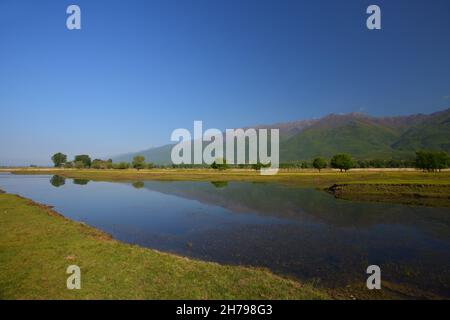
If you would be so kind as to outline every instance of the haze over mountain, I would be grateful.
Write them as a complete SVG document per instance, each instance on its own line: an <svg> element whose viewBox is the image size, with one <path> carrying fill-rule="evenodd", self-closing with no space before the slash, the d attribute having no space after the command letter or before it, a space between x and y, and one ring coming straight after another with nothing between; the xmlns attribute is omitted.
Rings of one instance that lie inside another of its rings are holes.
<svg viewBox="0 0 450 320"><path fill-rule="evenodd" d="M288 162L302 160L310 160L318 156L328 158L337 153L349 153L356 159L412 159L416 150L441 150L450 152L450 109L428 114L416 114L407 116L385 117L375 117L361 113L337 114L330 114L321 118L266 125L258 125L253 128L278 128L280 132L280 162ZM130 161L136 155L144 155L147 161L159 164L171 164L170 155L173 144L163 146L117 156L112 159L116 161Z"/></svg>

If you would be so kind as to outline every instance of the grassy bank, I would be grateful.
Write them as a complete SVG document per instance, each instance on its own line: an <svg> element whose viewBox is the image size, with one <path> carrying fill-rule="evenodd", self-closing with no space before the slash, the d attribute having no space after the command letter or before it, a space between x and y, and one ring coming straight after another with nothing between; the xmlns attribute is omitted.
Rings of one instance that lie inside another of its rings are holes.
<svg viewBox="0 0 450 320"><path fill-rule="evenodd" d="M328 296L310 286L282 278L262 269L223 265L193 260L122 243L111 239L108 235L85 225L68 220L49 208L18 196L1 193L0 198L0 299L320 299ZM67 290L66 285L66 268L73 263L81 268L81 290Z"/></svg>
<svg viewBox="0 0 450 320"><path fill-rule="evenodd" d="M396 203L400 203L408 205L430 206L437 207L450 207L450 185L434 184L373 184L336 184L326 190L335 195L337 198L356 201L370 201Z"/></svg>

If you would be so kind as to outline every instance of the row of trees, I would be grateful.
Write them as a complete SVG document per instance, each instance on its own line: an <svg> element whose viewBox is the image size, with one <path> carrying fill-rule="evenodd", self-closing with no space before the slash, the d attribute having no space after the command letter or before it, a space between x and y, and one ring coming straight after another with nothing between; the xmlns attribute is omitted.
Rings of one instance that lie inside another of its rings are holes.
<svg viewBox="0 0 450 320"><path fill-rule="evenodd" d="M134 168L138 170L143 169L149 168L153 168L153 163L146 163L144 156L139 155L134 157L132 163L124 162L113 163L112 159L105 160L97 159L91 160L90 155L76 155L72 161L67 161L67 155L59 152L55 154L51 158L53 162L55 167L74 168L80 169L83 168L106 169L123 169Z"/></svg>
<svg viewBox="0 0 450 320"><path fill-rule="evenodd" d="M314 168L320 171L325 168L329 167L337 169L341 171L346 171L352 168L401 168L414 167L426 171L438 171L450 167L450 157L446 152L418 151L416 154L416 159L411 161L403 160L353 160L351 155L347 154L336 154L328 161L321 157L315 158L311 163L304 161L299 164L286 164L279 166L282 168L296 167L305 168ZM106 160L96 159L92 160L88 155L76 155L72 161L67 161L67 156L62 153L56 153L51 157L55 167L74 168L116 169L123 169L134 168L138 170L143 169L150 169L156 167L151 163L147 163L144 156L139 155L134 157L132 163L124 162L115 163L110 159ZM210 167L219 170L225 170L231 166L223 159L214 162ZM259 170L270 165L265 165L259 163L248 165L239 165L233 166L239 168L250 168L255 170ZM205 165L187 165L177 166L173 165L170 167L179 168L205 168Z"/></svg>
<svg viewBox="0 0 450 320"><path fill-rule="evenodd" d="M445 152L434 152L420 151L416 153L416 167L425 171L425 170L430 172L437 171L441 171L441 170L449 167L450 163L450 159L449 155Z"/></svg>
<svg viewBox="0 0 450 320"><path fill-rule="evenodd" d="M439 171L450 166L450 156L445 152L421 151L416 152L416 157L415 161L409 162L398 160L379 161L373 160L360 160L355 162L349 154L338 154L332 157L329 163L331 168L341 169L341 171L346 171L357 166L361 168L366 168L373 167L377 168L394 167L416 167L416 168L428 171ZM312 165L314 168L320 170L328 167L328 163L324 158L318 157L313 160ZM391 163L393 166L383 166L384 163ZM412 164L409 166L399 166L402 164L408 164Z"/></svg>
<svg viewBox="0 0 450 320"><path fill-rule="evenodd" d="M333 168L340 169L341 172L346 171L354 167L354 163L351 156L347 154L336 154L331 158L330 162L330 166ZM319 157L314 159L312 164L314 168L318 169L320 173L320 171L328 166L328 165L327 161L323 158Z"/></svg>

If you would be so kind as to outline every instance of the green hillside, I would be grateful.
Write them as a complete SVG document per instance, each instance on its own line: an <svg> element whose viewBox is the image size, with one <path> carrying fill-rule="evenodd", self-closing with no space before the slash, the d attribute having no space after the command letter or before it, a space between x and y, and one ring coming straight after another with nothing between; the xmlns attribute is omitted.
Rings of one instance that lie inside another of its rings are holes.
<svg viewBox="0 0 450 320"><path fill-rule="evenodd" d="M134 156L139 155L143 155L146 159L146 161L151 162L157 164L167 164L171 163L171 150L174 145L165 145L163 146L149 149L138 152L125 154L113 157L113 162L131 162Z"/></svg>
<svg viewBox="0 0 450 320"><path fill-rule="evenodd" d="M442 150L450 153L450 109L447 110L433 114L431 117L412 127L401 136L398 141L393 144L393 148L397 150L407 150L407 151L423 149L434 150Z"/></svg>
<svg viewBox="0 0 450 320"><path fill-rule="evenodd" d="M283 142L280 147L281 161L308 160L318 156L329 158L335 154L344 152L351 154L357 158L367 159L372 158L390 158L394 150L390 147L400 136L402 132L379 124L373 123L370 119L357 116L330 116L334 119L325 119L319 123L312 127Z"/></svg>
<svg viewBox="0 0 450 320"><path fill-rule="evenodd" d="M319 119L298 121L267 126L256 126L268 128L280 128L280 162L288 162L302 160L310 160L315 157L320 156L328 158L337 153L348 153L357 159L412 159L416 151L421 149L450 151L450 109L428 115L416 115L393 117L383 117L379 118L357 113L338 115L332 114ZM172 145L166 145L161 147L149 149L144 151L115 157L113 161L131 161L134 155L141 154L145 156L148 161L159 164L169 164Z"/></svg>

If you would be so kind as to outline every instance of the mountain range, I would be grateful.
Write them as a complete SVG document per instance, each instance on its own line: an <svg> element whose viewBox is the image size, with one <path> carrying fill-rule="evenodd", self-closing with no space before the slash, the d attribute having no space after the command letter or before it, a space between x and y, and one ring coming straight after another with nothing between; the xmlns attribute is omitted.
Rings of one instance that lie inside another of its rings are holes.
<svg viewBox="0 0 450 320"><path fill-rule="evenodd" d="M253 128L278 128L280 132L280 163L304 160L310 160L318 156L329 158L337 153L349 153L356 159L413 159L416 150L433 150L450 152L450 108L445 110L429 114L417 114L405 116L383 117L375 117L361 113L337 114L330 114L321 118L266 125L258 125ZM157 164L171 164L170 156L173 143L163 146L117 156L112 158L115 162L124 161L130 162L135 155L144 155L147 161Z"/></svg>

